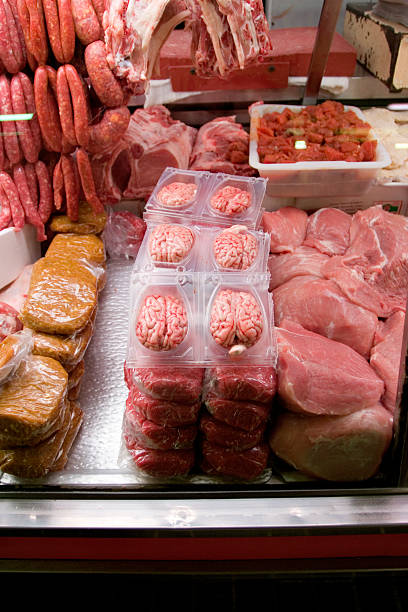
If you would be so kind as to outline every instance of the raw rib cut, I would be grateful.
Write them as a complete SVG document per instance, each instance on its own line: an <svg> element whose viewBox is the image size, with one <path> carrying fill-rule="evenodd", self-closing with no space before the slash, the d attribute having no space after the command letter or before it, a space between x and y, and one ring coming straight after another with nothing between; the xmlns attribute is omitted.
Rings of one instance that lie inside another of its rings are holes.
<svg viewBox="0 0 408 612"><path fill-rule="evenodd" d="M347 299L333 281L310 276L299 276L290 280L273 291L275 322L278 327L282 320L287 319L298 323L308 330L322 335L333 340L346 344L368 359L373 342L378 320L376 315L372 312L354 304Z"/></svg>
<svg viewBox="0 0 408 612"><path fill-rule="evenodd" d="M311 275L317 277L323 277L322 266L329 260L328 256L313 248L301 245L295 249L292 253L270 254L268 260L268 268L271 275L269 289L272 290L295 277L307 275Z"/></svg>
<svg viewBox="0 0 408 612"><path fill-rule="evenodd" d="M384 383L361 355L346 345L306 330L299 324L283 320L277 329L278 351L278 393L289 410L310 415L343 415L376 405L384 392Z"/></svg>
<svg viewBox="0 0 408 612"><path fill-rule="evenodd" d="M322 208L309 216L307 225L306 236L303 245L316 248L322 253L329 255L343 255L348 247L350 238L349 235L352 217L346 213L336 208Z"/></svg>
<svg viewBox="0 0 408 612"><path fill-rule="evenodd" d="M270 253L294 252L296 248L300 246L305 238L308 219L307 213L303 210L291 207L285 207L276 211L264 213L262 219L263 230L270 234L271 240L270 249Z"/></svg>
<svg viewBox="0 0 408 612"><path fill-rule="evenodd" d="M253 176L257 172L248 164L249 148L249 135L240 123L236 123L235 116L216 118L201 126L197 135L190 159L190 169L198 171L221 172L233 175Z"/></svg>
<svg viewBox="0 0 408 612"><path fill-rule="evenodd" d="M167 108L161 105L156 105L147 109L139 108L132 114L126 134L117 144L114 150L108 154L94 154L91 158L93 172L98 195L105 204L116 204L122 199L147 199L151 194L160 176L167 166L184 169L188 168L189 160L197 130L177 120L173 120Z"/></svg>
<svg viewBox="0 0 408 612"><path fill-rule="evenodd" d="M392 417L380 403L345 416L305 416L284 412L278 418L270 434L269 441L272 451L297 469L311 476L332 481L360 481L368 479L376 473L392 437Z"/></svg>
<svg viewBox="0 0 408 612"><path fill-rule="evenodd" d="M382 400L386 407L393 415L397 407L398 386L400 371L400 364L404 364L405 357L402 353L403 338L405 315L401 310L392 315L384 322L380 321L375 338L374 345L371 351L370 362L371 366L385 383L385 393Z"/></svg>

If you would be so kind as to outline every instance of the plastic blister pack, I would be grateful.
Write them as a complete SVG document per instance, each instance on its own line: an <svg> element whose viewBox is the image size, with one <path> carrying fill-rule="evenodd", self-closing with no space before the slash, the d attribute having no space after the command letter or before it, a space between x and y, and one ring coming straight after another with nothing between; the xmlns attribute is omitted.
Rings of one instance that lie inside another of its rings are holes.
<svg viewBox="0 0 408 612"><path fill-rule="evenodd" d="M269 253L270 235L261 231L251 230L242 225L235 225L228 228L222 229L206 229L203 236L207 251L206 264L207 270L211 270L223 272L234 272L241 271L262 273L267 270L267 265Z"/></svg>
<svg viewBox="0 0 408 612"><path fill-rule="evenodd" d="M264 178L243 177L225 174L166 168L159 180L145 207L144 218L169 223L190 223L203 225L224 227L233 224L241 224L253 229L259 227L263 211L262 204L267 182Z"/></svg>

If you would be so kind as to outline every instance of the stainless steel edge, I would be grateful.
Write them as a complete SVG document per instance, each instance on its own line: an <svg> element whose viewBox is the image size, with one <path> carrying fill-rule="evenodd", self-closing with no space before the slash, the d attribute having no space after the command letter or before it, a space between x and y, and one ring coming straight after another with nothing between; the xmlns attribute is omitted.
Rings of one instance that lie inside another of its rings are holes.
<svg viewBox="0 0 408 612"><path fill-rule="evenodd" d="M0 500L0 535L15 530L29 531L33 536L38 529L43 536L47 530L124 530L140 531L155 530L155 537L162 532L169 536L169 530L220 530L224 531L239 530L268 530L268 534L275 531L304 532L304 530L335 530L349 528L359 532L363 529L378 530L382 533L388 529L402 528L408 530L408 497L404 495L388 495L376 494L326 497L306 497L215 499L92 499L17 499L9 498Z"/></svg>

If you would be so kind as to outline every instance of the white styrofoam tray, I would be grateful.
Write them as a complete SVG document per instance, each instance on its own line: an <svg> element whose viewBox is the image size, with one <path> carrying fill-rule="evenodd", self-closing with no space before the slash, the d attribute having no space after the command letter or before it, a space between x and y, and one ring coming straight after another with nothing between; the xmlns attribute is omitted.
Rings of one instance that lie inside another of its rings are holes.
<svg viewBox="0 0 408 612"><path fill-rule="evenodd" d="M281 112L286 108L298 113L305 106L271 104L254 105L249 111L251 119L249 161L250 165L258 171L261 177L268 179L267 194L271 197L309 197L352 196L359 195L365 192L376 179L380 170L391 163L391 159L387 151L372 130L370 137L377 140L377 159L371 162L320 161L310 162L277 163L267 164L259 162L258 147L258 127L260 119L264 114L275 112ZM361 120L366 121L362 112L358 107L350 106L344 106L345 110L352 110Z"/></svg>

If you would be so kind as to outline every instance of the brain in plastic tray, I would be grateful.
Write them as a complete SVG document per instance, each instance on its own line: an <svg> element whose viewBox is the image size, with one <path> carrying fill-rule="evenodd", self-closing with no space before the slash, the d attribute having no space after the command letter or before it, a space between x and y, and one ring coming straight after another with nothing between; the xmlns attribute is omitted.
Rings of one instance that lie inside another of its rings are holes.
<svg viewBox="0 0 408 612"><path fill-rule="evenodd" d="M254 345L259 339L262 333L263 327L263 318L261 310L257 301L251 293L244 291L239 291L228 289L223 289L218 292L212 304L210 320L210 331L216 343L226 348L230 349L229 353L231 357L238 357L245 349Z"/></svg>
<svg viewBox="0 0 408 612"><path fill-rule="evenodd" d="M186 311L182 300L171 295L148 295L144 300L137 319L136 328L136 335L142 345L149 349L156 351L168 351L178 346L184 339L187 333L188 327L188 320Z"/></svg>
<svg viewBox="0 0 408 612"><path fill-rule="evenodd" d="M177 181L166 185L162 188L160 190L157 195L157 199L161 204L171 208L179 208L189 203L195 197L197 190L197 185L194 183L177 182Z"/></svg>
<svg viewBox="0 0 408 612"><path fill-rule="evenodd" d="M236 225L221 232L214 240L214 254L216 261L221 267L239 270L244 270L248 268L253 264L258 252L257 240L253 235L248 232L245 226Z"/></svg>
<svg viewBox="0 0 408 612"><path fill-rule="evenodd" d="M250 207L252 198L250 193L248 191L229 185L228 185L218 190L217 190L210 200L211 207L215 210L230 216L240 214L246 211Z"/></svg>
<svg viewBox="0 0 408 612"><path fill-rule="evenodd" d="M153 229L149 241L149 253L154 262L173 263L179 263L188 255L194 243L194 234L189 228L182 225L172 224L161 224Z"/></svg>

